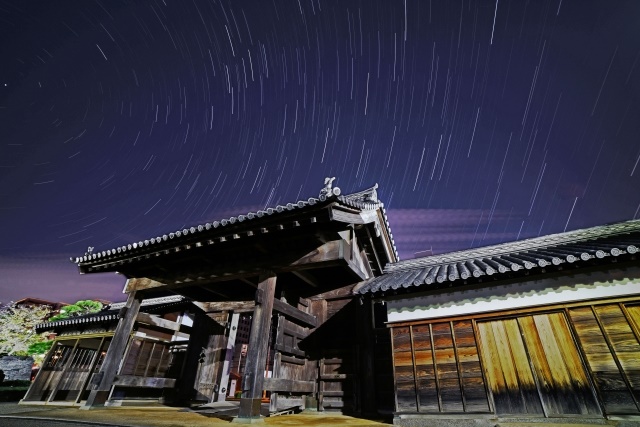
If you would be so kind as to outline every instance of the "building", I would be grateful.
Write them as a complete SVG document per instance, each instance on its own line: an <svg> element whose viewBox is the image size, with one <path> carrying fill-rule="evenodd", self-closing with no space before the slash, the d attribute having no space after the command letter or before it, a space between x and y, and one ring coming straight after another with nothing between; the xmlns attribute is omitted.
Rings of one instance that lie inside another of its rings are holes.
<svg viewBox="0 0 640 427"><path fill-rule="evenodd" d="M195 306L181 379L169 388L174 402L211 402L224 400L241 389L238 421L250 422L260 417L262 398L268 396L271 413L296 408L356 414L393 414L395 424L411 426L443 423L496 425L500 421L528 418L531 422L570 417L600 424L619 418L629 422L640 419L640 266L636 255L640 246L640 221L633 221L440 255L399 262L386 214L375 187L345 196L327 179L319 197L200 225L100 252L89 252L73 260L84 274L118 271L126 277L127 301L121 309L102 363L94 369L81 402L84 408L112 403L123 374L129 338L139 319L142 300L182 296Z"/></svg>
<svg viewBox="0 0 640 427"><path fill-rule="evenodd" d="M382 312L391 335L395 405L395 423L400 425L437 424L443 417L476 424L480 418L493 425L496 419L525 418L531 421L558 418L639 420L640 409L640 265L637 256L640 245L640 220L620 223L407 261L388 264L383 275L355 286L354 292L386 308Z"/></svg>
<svg viewBox="0 0 640 427"><path fill-rule="evenodd" d="M197 302L202 311L220 327L211 329L193 327L187 360L203 360L196 372L182 376L180 396L184 400L224 401L228 392L229 378L241 314L251 313L251 325L242 372L242 392L239 419L250 420L258 417L264 391L270 395L270 409L275 412L286 408L310 406L357 412L375 412L375 399L369 396L374 389L369 380L375 354L364 351L374 339L365 320L367 307L360 306L350 291L354 284L381 274L385 265L398 259L383 205L377 198L376 187L344 196L328 178L319 197L200 225L109 250L88 253L73 260L84 274L117 271L128 278L125 290L128 296L124 311L84 405L90 407L107 403L115 385L128 338L143 299L180 295Z"/></svg>
<svg viewBox="0 0 640 427"><path fill-rule="evenodd" d="M142 309L137 315L130 335L127 340L121 368L113 383L107 403L114 406L133 401L154 401L175 399L175 393L171 393L184 369L184 357L188 348L190 330L198 308L181 296L148 299L141 302ZM81 405L85 401L105 359L122 314L123 303L115 303L97 313L61 320L44 322L36 326L36 333L48 332L55 334L56 338L28 392L21 403L43 404Z"/></svg>

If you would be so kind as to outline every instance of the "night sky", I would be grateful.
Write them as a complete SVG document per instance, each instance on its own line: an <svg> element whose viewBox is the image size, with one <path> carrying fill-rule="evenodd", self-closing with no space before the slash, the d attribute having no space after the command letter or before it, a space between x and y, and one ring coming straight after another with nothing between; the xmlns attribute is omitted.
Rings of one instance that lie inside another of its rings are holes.
<svg viewBox="0 0 640 427"><path fill-rule="evenodd" d="M384 201L401 259L542 235L640 217L640 1L373 0L140 1L0 1L0 301L4 303L28 296L69 302L91 297L122 301L123 275L80 275L68 258L83 255L89 245L104 250L210 221L319 195L325 176L337 176L335 183L345 194L379 183L379 197Z"/></svg>

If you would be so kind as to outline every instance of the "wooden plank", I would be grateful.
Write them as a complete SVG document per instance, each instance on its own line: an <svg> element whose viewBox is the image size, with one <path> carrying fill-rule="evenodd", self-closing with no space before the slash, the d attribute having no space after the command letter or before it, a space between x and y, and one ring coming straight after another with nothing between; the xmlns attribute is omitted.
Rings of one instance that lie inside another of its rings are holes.
<svg viewBox="0 0 640 427"><path fill-rule="evenodd" d="M626 320L621 318L622 313L619 306L612 304L609 305L594 307L592 309L595 319L603 333L603 336L609 348L619 374L624 382L626 390L620 385L618 387L619 391L618 394L624 394L630 396L635 406L635 413L640 412L640 393L633 393L634 387L631 382L628 374L621 363L613 341L620 332L627 332L630 328ZM627 403L626 407L631 406Z"/></svg>
<svg viewBox="0 0 640 427"><path fill-rule="evenodd" d="M311 381L303 381L280 378L264 378L264 390L277 392L298 393L311 393L315 392L315 382Z"/></svg>
<svg viewBox="0 0 640 427"><path fill-rule="evenodd" d="M477 323L478 336L482 353L482 360L485 372L485 377L492 394L496 413L500 415L517 414L541 414L542 410L531 371L528 366L527 357L519 333L517 324L514 319L492 321Z"/></svg>
<svg viewBox="0 0 640 427"><path fill-rule="evenodd" d="M311 302L316 301L322 301L329 300L346 298L351 299L353 298L353 291L355 285L351 284L346 286L319 294L310 297L307 299Z"/></svg>
<svg viewBox="0 0 640 427"><path fill-rule="evenodd" d="M353 377L353 374L322 374L324 375L320 375L320 379L324 381L331 381L344 380Z"/></svg>
<svg viewBox="0 0 640 427"><path fill-rule="evenodd" d="M297 324L307 327L315 328L318 323L316 317L302 311L297 308L292 306L281 300L275 299L273 302L273 310L285 316L289 320Z"/></svg>
<svg viewBox="0 0 640 427"><path fill-rule="evenodd" d="M132 278L127 280L124 292L128 294L132 292L146 290L166 286L165 284L148 278Z"/></svg>
<svg viewBox="0 0 640 427"><path fill-rule="evenodd" d="M254 310L255 306L255 301L226 301L222 302L213 302L203 303L203 310L207 313L213 313L229 311L238 312L236 313L245 312L249 312Z"/></svg>
<svg viewBox="0 0 640 427"><path fill-rule="evenodd" d="M435 352L435 343L433 333L433 328L432 324L429 324L429 335L431 352L433 363L433 375L435 380L435 384L438 406L438 410L441 411L443 410L443 404L441 391L441 387L439 382L439 378L437 374L437 360Z"/></svg>
<svg viewBox="0 0 640 427"><path fill-rule="evenodd" d="M344 254L349 252L348 246L349 247L348 243L342 239L331 241L324 244L303 256L292 262L288 265L289 269L297 269L293 267L313 268L317 267L317 264L332 262L344 259Z"/></svg>
<svg viewBox="0 0 640 427"><path fill-rule="evenodd" d="M173 331L179 331L182 329L190 329L190 327L184 327L179 323L146 313L141 312L136 316L136 321L143 324L154 327L168 330Z"/></svg>
<svg viewBox="0 0 640 427"><path fill-rule="evenodd" d="M288 363L298 365L305 365L305 359L283 355L281 355L281 362L286 363Z"/></svg>
<svg viewBox="0 0 640 427"><path fill-rule="evenodd" d="M546 357L550 360L555 358L561 361L557 366L550 362L555 381L561 376L555 373L560 370L560 365L565 365L563 371L567 372L570 390L568 394L578 408L578 414L587 415L601 415L601 411L594 394L584 365L570 330L564 313L552 313L547 316L548 320L548 327L541 316L535 316L539 331L551 331L552 335L541 336L544 346ZM563 398L566 403L566 392L562 392Z"/></svg>
<svg viewBox="0 0 640 427"><path fill-rule="evenodd" d="M505 319L503 323L506 334L511 355L511 362L514 366L517 379L517 387L514 391L518 396L523 413L536 414L542 414L546 415L545 408L542 403L539 387L539 382L537 382L537 371L532 368L532 358L527 351L523 337L524 333L521 329L517 319Z"/></svg>
<svg viewBox="0 0 640 427"><path fill-rule="evenodd" d="M305 357L306 356L305 352L297 348L283 344L275 344L274 348L279 351L283 352L284 353L296 355L301 357Z"/></svg>
<svg viewBox="0 0 640 427"><path fill-rule="evenodd" d="M273 365L272 378L281 378L281 368L280 370L281 362L281 352L275 352ZM272 392L270 395L269 407L269 411L274 412L278 410L278 400L279 394L276 392ZM277 316L279 322L281 320L280 316ZM280 323L277 324L280 326Z"/></svg>
<svg viewBox="0 0 640 427"><path fill-rule="evenodd" d="M450 327L452 336L453 348L455 357L455 361L457 370L457 374L461 397L462 399L462 406L463 412L467 412L467 406L465 393L464 384L462 376L462 366L458 354L458 350L456 340L457 337L453 322L450 322Z"/></svg>
<svg viewBox="0 0 640 427"><path fill-rule="evenodd" d="M161 388L174 388L177 379L160 377L143 377L137 376L117 375L114 380L113 385L127 387Z"/></svg>

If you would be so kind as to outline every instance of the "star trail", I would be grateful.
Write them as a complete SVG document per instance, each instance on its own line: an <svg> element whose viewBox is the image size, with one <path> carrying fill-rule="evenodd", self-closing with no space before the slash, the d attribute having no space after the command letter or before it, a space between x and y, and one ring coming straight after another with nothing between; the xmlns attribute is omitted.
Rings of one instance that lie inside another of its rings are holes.
<svg viewBox="0 0 640 427"><path fill-rule="evenodd" d="M566 0L520 1L247 0L22 2L0 1L0 302L28 296L68 301L88 297L121 300L122 275L80 275L68 258L84 254L89 246L102 250L213 220L317 196L327 175L346 193L379 184L401 259L554 233L640 217L640 25L640 3Z"/></svg>

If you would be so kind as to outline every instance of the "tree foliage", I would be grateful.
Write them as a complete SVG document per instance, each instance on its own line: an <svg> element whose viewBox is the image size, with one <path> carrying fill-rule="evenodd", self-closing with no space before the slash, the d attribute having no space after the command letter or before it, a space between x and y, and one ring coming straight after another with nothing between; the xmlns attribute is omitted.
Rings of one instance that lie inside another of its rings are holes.
<svg viewBox="0 0 640 427"><path fill-rule="evenodd" d="M51 348L53 344L54 340L46 340L48 341L36 342L30 345L27 350L27 354L32 356L36 356L45 355Z"/></svg>
<svg viewBox="0 0 640 427"><path fill-rule="evenodd" d="M50 318L49 321L53 321L62 320L77 316L80 316L93 313L100 311L103 307L102 303L96 301L90 300L80 300L73 304L63 307L60 311L60 313Z"/></svg>
<svg viewBox="0 0 640 427"><path fill-rule="evenodd" d="M35 343L45 341L44 336L40 335L35 332L35 325L43 322L46 317L50 312L50 308L45 306L21 307L11 304L0 309L0 354L17 355L27 355L28 347Z"/></svg>

